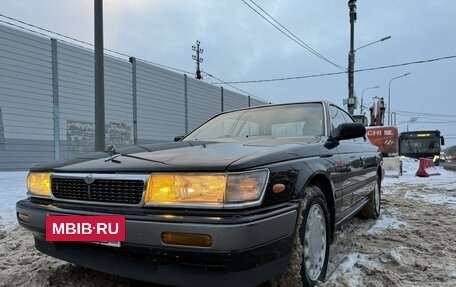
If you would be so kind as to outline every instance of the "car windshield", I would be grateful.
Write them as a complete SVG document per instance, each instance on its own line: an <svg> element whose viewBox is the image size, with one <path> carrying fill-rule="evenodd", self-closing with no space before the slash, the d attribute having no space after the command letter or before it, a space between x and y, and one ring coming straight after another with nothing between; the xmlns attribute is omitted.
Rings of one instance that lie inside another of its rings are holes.
<svg viewBox="0 0 456 287"><path fill-rule="evenodd" d="M201 126L185 137L185 141L195 140L206 141L222 141L231 138L235 140L240 140L253 137L291 137L314 136L320 136L324 134L323 117L323 109L321 103L310 103L306 104L302 104L271 106L267 106L256 108L225 113L218 115Z"/></svg>

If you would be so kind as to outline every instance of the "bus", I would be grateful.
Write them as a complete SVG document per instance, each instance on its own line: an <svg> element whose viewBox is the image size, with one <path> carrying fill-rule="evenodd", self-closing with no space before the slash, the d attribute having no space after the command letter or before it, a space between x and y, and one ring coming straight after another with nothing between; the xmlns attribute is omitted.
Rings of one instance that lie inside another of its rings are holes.
<svg viewBox="0 0 456 287"><path fill-rule="evenodd" d="M427 158L433 158L440 156L441 149L441 145L444 145L444 138L437 129L432 131L418 131L402 132L399 137L399 155L418 159L422 157Z"/></svg>

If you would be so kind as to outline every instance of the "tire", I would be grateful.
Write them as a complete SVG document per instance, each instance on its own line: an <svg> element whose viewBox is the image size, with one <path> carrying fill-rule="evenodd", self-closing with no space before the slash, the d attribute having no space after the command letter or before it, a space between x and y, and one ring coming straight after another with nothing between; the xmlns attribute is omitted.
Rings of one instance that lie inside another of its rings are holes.
<svg viewBox="0 0 456 287"><path fill-rule="evenodd" d="M330 219L328 210L324 196L320 189L315 186L310 186L305 189L303 198L301 202L299 217L297 221L296 230L293 247L288 268L285 273L271 280L270 285L278 287L298 286L309 287L314 286L320 281L324 281L326 274L328 263L330 244Z"/></svg>
<svg viewBox="0 0 456 287"><path fill-rule="evenodd" d="M366 219L376 219L379 217L381 208L381 182L379 177L377 175L377 179L375 187L373 191L369 196L369 200L367 204L361 209L359 213L359 217Z"/></svg>

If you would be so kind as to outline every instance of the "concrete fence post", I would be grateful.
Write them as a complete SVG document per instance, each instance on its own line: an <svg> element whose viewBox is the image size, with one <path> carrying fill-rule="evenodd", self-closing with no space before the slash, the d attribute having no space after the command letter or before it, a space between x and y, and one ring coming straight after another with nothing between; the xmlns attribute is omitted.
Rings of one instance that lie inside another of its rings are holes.
<svg viewBox="0 0 456 287"><path fill-rule="evenodd" d="M223 87L219 87L221 88L221 112L225 111L224 110L224 89Z"/></svg>
<svg viewBox="0 0 456 287"><path fill-rule="evenodd" d="M187 85L188 83L186 74L184 74L184 102L185 108L184 106L185 112L184 111L185 123L185 134L188 134L189 130L189 121L188 106L189 102L188 97L188 89Z"/></svg>
<svg viewBox="0 0 456 287"><path fill-rule="evenodd" d="M60 157L60 117L59 102L58 67L58 54L57 39L53 38L51 40L51 46L52 68L52 76L53 110L53 119L54 141L54 159L59 161Z"/></svg>
<svg viewBox="0 0 456 287"><path fill-rule="evenodd" d="M0 150L4 150L5 145L7 144L5 142L4 127L2 114L2 110L0 106Z"/></svg>
<svg viewBox="0 0 456 287"><path fill-rule="evenodd" d="M133 108L132 106L133 112L133 142L136 146L138 143L138 137L137 116L137 79L136 75L137 69L136 58L134 57L130 57L129 60L132 65L132 98L133 104L132 102Z"/></svg>

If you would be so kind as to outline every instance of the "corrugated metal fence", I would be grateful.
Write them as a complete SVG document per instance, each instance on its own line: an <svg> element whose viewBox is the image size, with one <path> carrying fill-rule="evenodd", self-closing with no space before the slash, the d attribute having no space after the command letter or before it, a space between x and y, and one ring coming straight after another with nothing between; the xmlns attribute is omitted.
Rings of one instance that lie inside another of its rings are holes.
<svg viewBox="0 0 456 287"><path fill-rule="evenodd" d="M46 38L5 26L0 26L0 170L14 170L27 169L38 163L74 156L94 150L94 56L93 51L52 39ZM129 61L105 55L105 99L106 143L121 146L173 140L174 136L185 134L219 112L237 108L265 104L265 102L230 91L150 64L133 58Z"/></svg>

